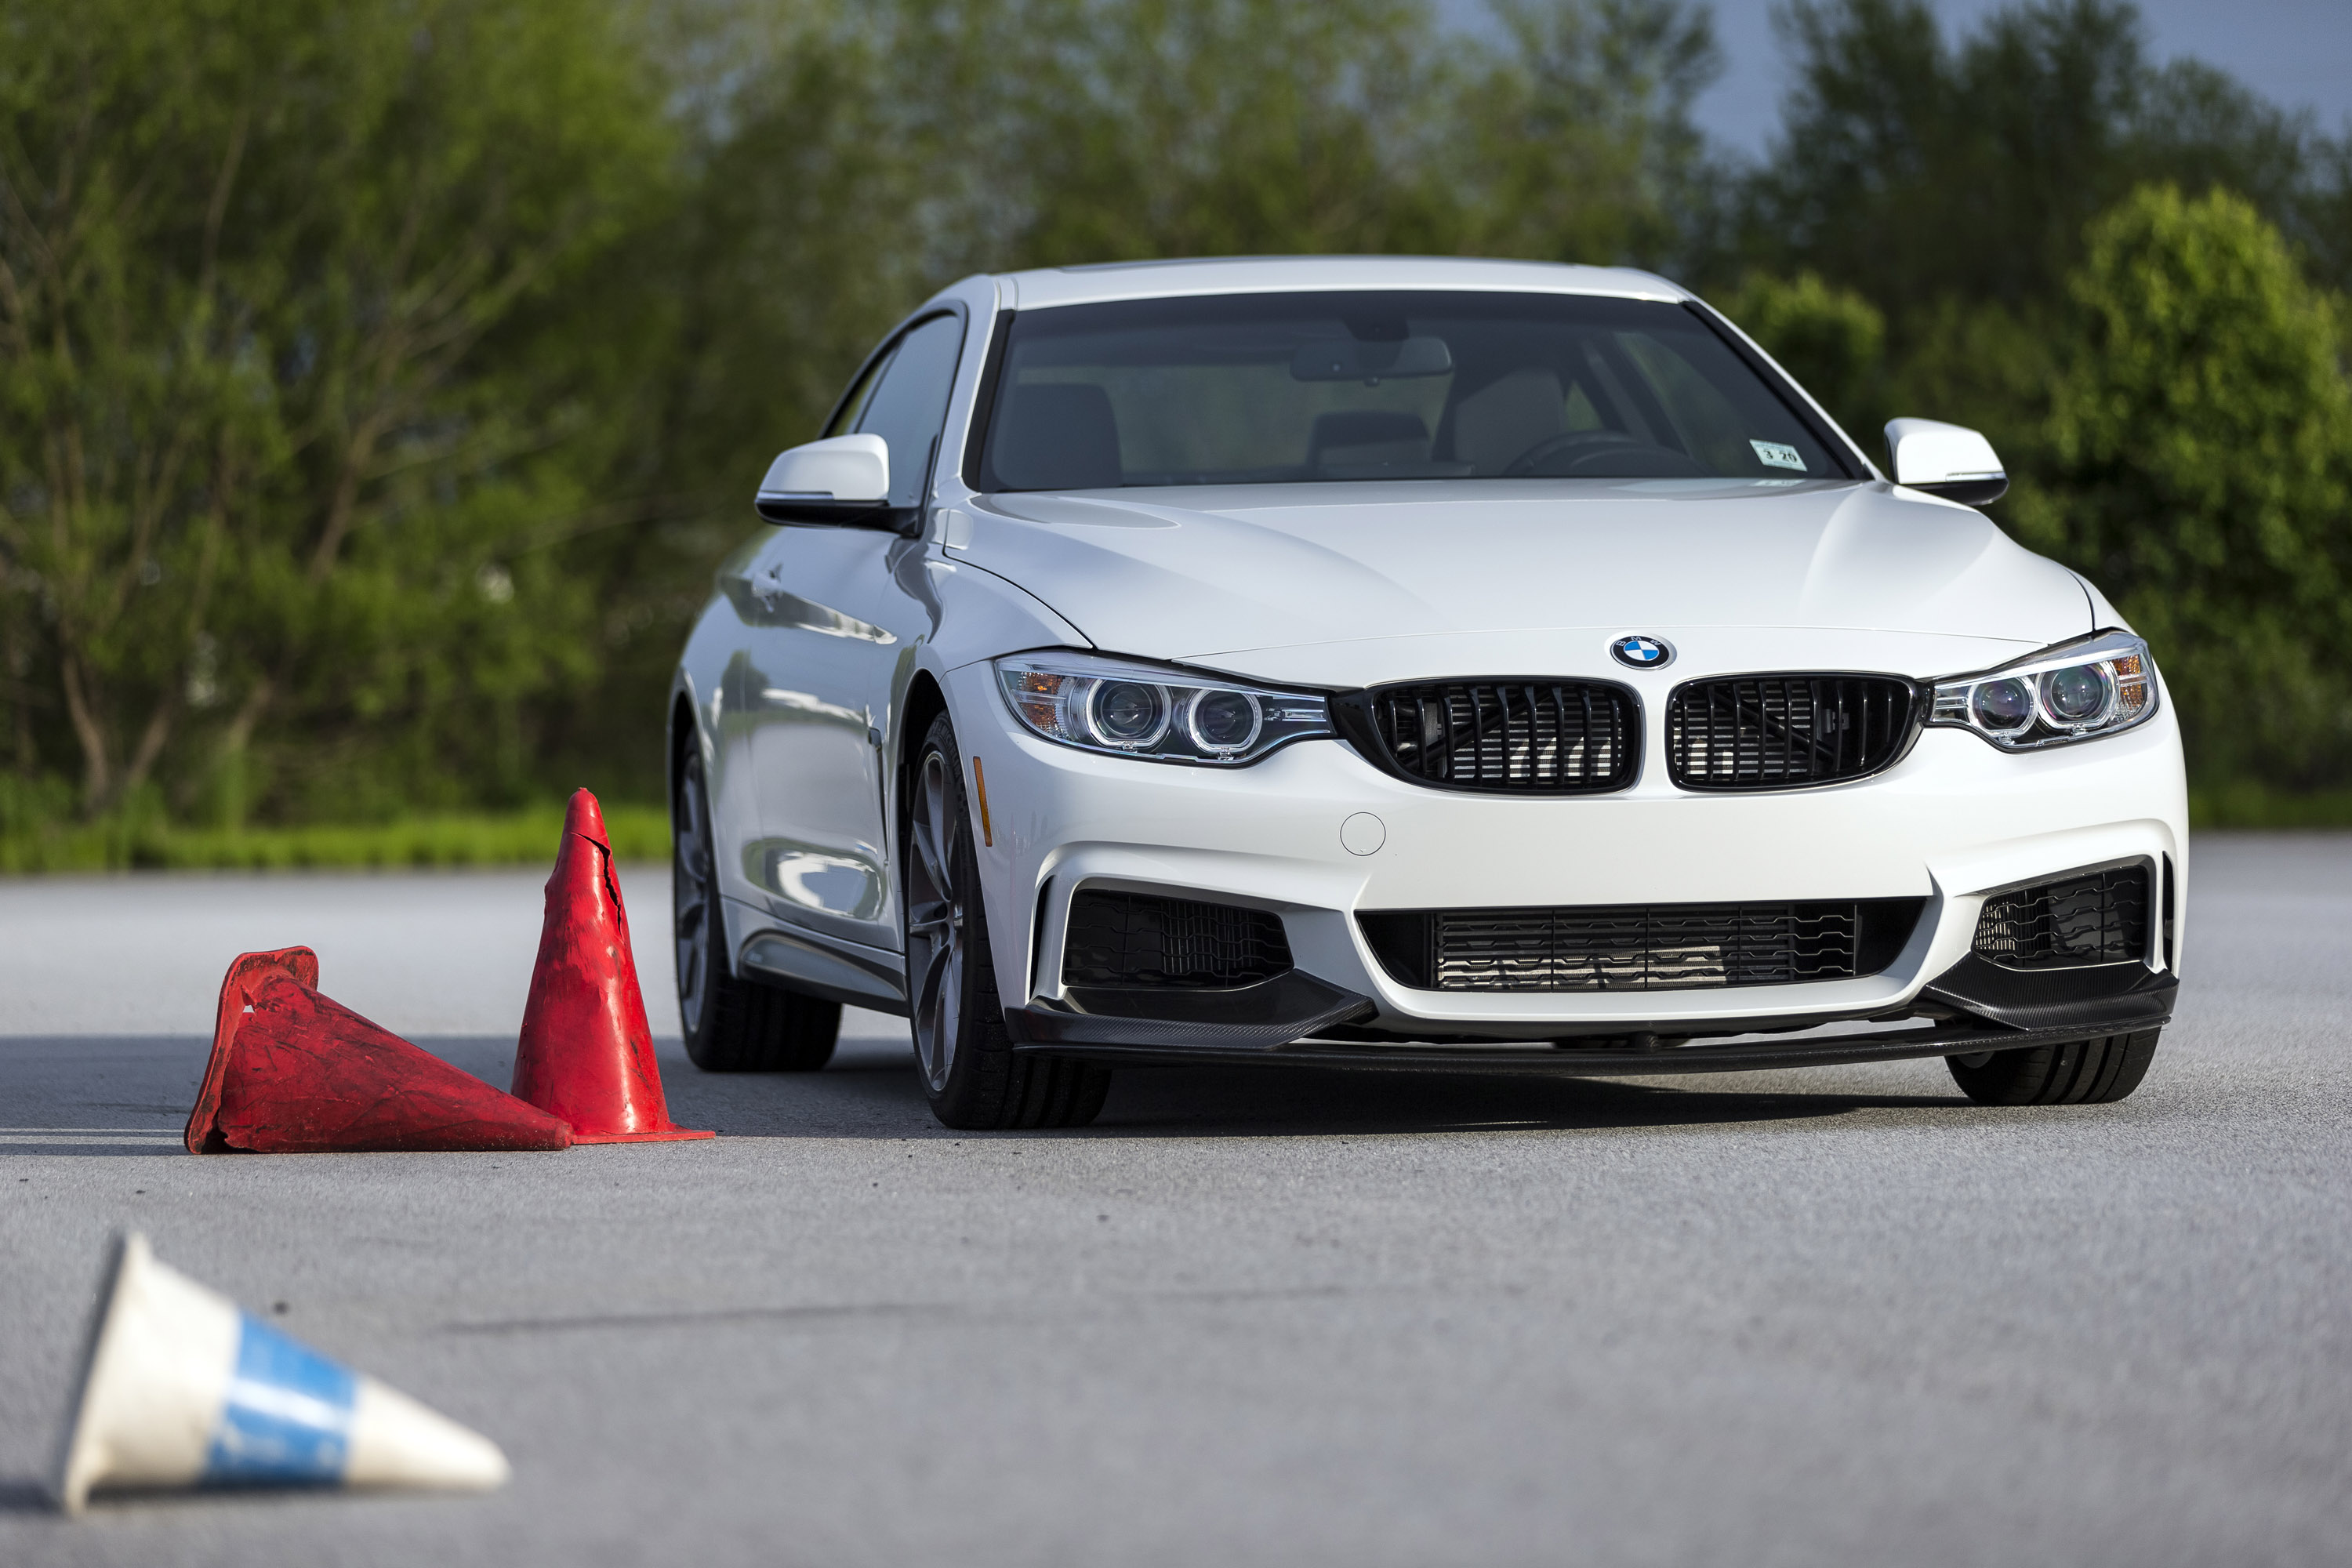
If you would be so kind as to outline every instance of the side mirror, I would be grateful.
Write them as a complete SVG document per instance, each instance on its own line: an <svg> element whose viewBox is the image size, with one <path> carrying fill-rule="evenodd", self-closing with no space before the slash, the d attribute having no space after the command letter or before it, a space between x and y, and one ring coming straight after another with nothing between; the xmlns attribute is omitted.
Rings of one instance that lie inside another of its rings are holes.
<svg viewBox="0 0 2352 1568"><path fill-rule="evenodd" d="M889 485L889 455L885 438L868 432L823 439L785 450L774 459L755 497L755 509L767 521L855 524L887 521Z"/></svg>
<svg viewBox="0 0 2352 1568"><path fill-rule="evenodd" d="M1977 430L1922 418L1897 418L1885 425L1885 435L1895 483L1967 505L1982 506L1998 500L2008 489L2005 470L1989 441Z"/></svg>

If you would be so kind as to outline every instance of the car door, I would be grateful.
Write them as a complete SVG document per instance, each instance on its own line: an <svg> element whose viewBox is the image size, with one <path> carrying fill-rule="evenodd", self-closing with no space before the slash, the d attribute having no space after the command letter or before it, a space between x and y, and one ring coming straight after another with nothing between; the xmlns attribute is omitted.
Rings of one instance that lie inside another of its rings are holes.
<svg viewBox="0 0 2352 1568"><path fill-rule="evenodd" d="M759 836L746 849L744 873L761 888L773 914L804 930L894 952L900 946L887 820L887 769L883 751L893 709L914 671L916 648L933 625L919 542L889 528L782 524L750 563L741 583L750 655L739 666ZM890 509L899 516L917 515L928 500L931 466L965 332L961 317L941 313L913 323L875 357L825 433L866 432L881 435L889 448Z"/></svg>

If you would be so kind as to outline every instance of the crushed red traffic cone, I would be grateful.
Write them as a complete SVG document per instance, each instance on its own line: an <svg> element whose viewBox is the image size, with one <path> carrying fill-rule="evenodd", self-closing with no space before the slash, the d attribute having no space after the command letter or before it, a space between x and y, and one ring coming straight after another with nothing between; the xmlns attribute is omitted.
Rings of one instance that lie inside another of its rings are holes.
<svg viewBox="0 0 2352 1568"><path fill-rule="evenodd" d="M572 798L555 867L546 888L545 922L522 1026L512 1083L513 1094L571 1124L572 1142L583 1143L709 1138L714 1132L677 1128L670 1121L632 952L621 893L599 805L592 793L581 788Z"/></svg>
<svg viewBox="0 0 2352 1568"><path fill-rule="evenodd" d="M562 1150L573 1140L562 1121L482 1082L317 993L318 960L310 949L298 948L238 956L224 979L212 1054L184 1137L190 1153L393 1151Z"/></svg>

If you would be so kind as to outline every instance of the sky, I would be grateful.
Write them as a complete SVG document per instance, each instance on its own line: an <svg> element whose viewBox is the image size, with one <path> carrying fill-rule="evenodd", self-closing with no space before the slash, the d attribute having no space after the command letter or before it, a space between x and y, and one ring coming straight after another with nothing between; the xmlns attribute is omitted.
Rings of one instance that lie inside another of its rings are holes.
<svg viewBox="0 0 2352 1568"><path fill-rule="evenodd" d="M2352 0L2139 0L2156 59L2191 56L2223 69L2275 103L2315 110L2324 130L2338 134L2352 129ZM1771 23L1772 0L1717 0L1713 6L1724 72L1695 109L1701 128L1724 145L1751 154L1761 153L1777 125L1779 102L1788 84L1786 62ZM1930 0L1950 37L1972 31L1977 19L2000 7L2000 0ZM1480 25L1485 0L1440 0L1440 9L1465 26Z"/></svg>

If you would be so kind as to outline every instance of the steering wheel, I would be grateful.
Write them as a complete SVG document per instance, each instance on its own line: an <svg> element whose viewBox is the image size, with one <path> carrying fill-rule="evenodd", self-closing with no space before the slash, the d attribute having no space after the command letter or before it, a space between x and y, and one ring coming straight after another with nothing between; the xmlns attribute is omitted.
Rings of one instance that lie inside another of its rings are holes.
<svg viewBox="0 0 2352 1568"><path fill-rule="evenodd" d="M1668 459L1669 465L1689 471L1702 471L1685 455L1618 430L1599 429L1566 432L1543 438L1518 455L1501 470L1506 477L1535 476L1539 468L1551 468L1544 477L1571 477L1588 465L1638 450L1654 452ZM1549 460L1567 453L1577 454L1563 464L1551 468Z"/></svg>

